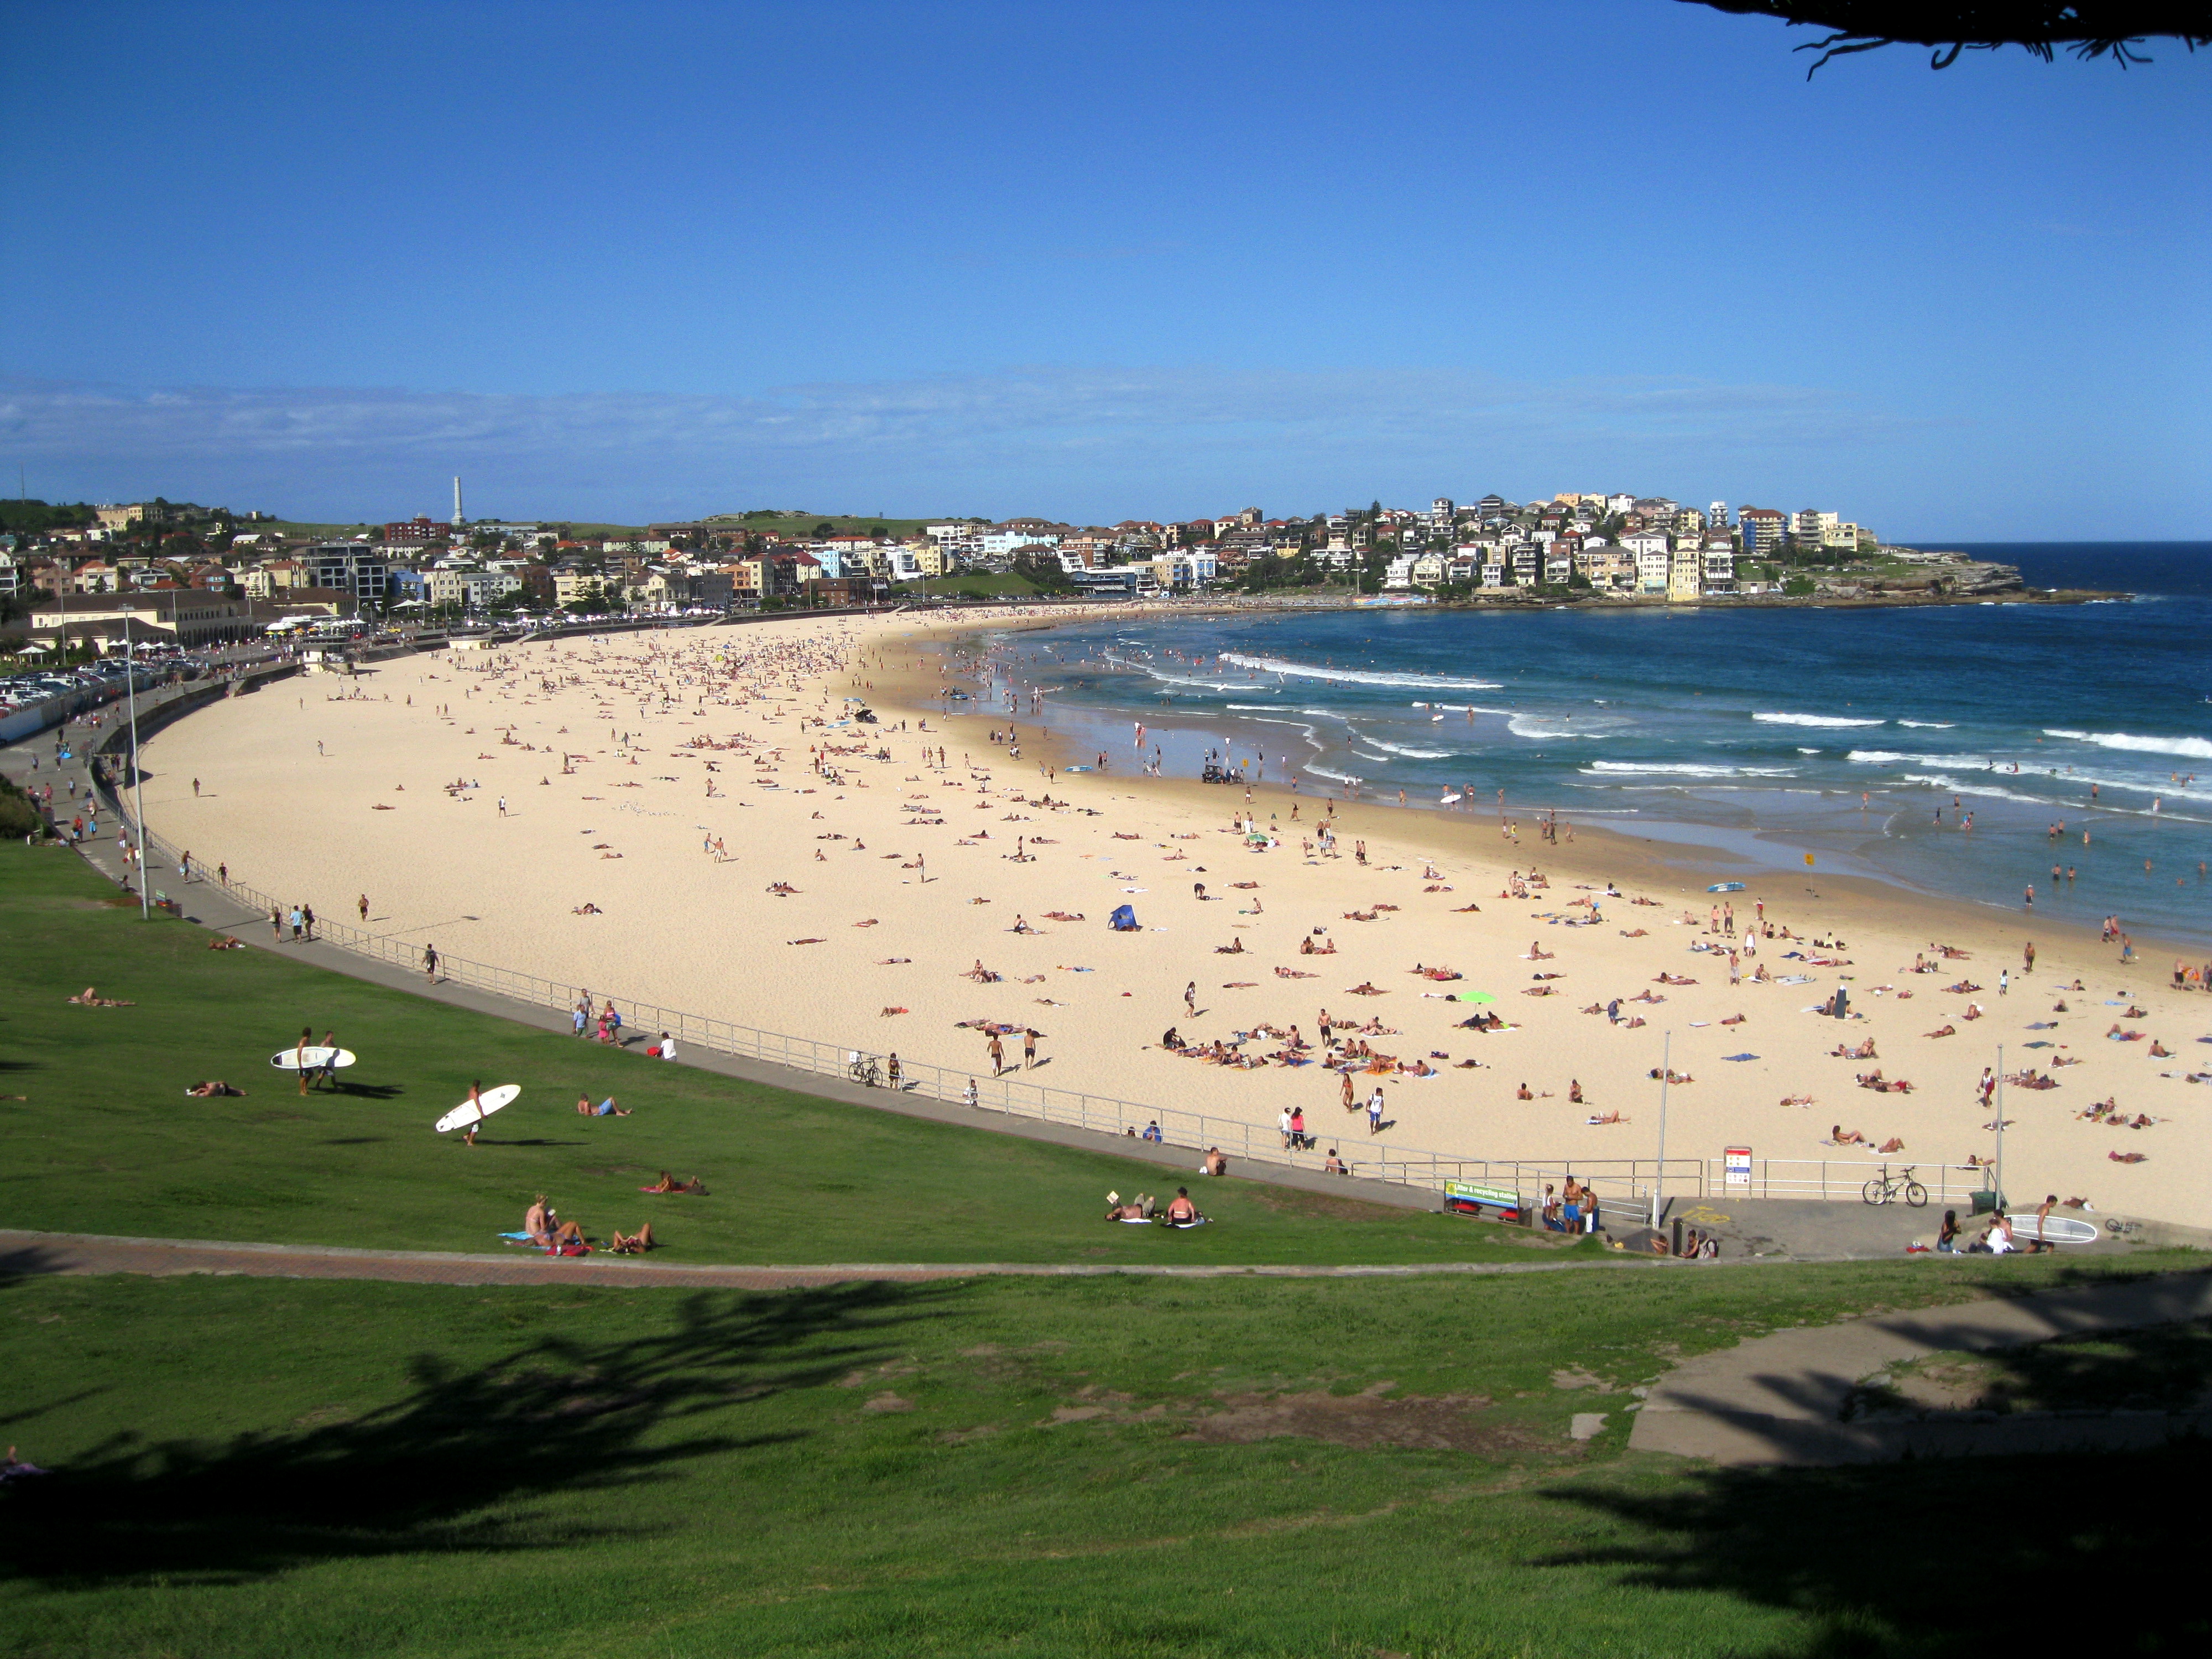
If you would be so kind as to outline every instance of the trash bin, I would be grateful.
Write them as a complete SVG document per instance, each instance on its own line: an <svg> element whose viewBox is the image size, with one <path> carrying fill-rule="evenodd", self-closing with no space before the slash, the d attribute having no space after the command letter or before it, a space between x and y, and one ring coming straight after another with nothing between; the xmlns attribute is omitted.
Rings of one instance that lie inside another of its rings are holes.
<svg viewBox="0 0 2212 1659"><path fill-rule="evenodd" d="M1972 1195L1971 1213L1976 1215L1989 1213L2005 1205L2003 1195L1994 1189L1985 1188L1974 1192Z"/></svg>

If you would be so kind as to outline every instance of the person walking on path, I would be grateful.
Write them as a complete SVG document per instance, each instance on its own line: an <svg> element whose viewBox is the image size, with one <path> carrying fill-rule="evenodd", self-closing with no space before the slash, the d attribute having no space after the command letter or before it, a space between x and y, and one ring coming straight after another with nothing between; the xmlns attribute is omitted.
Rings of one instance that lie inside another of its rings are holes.
<svg viewBox="0 0 2212 1659"><path fill-rule="evenodd" d="M439 972L439 957L434 945L426 944L422 960L427 979L432 985L436 982Z"/></svg>
<svg viewBox="0 0 2212 1659"><path fill-rule="evenodd" d="M574 1035L580 1039L586 1036L591 1013L590 1000L587 994L577 1002L572 1011L572 1027Z"/></svg>
<svg viewBox="0 0 2212 1659"><path fill-rule="evenodd" d="M316 921L311 904L303 904L301 908L301 918L305 931L305 936L308 942L313 942Z"/></svg>
<svg viewBox="0 0 2212 1659"><path fill-rule="evenodd" d="M301 907L295 903L289 912L288 920L290 929L292 943L301 942L303 930L303 921Z"/></svg>
<svg viewBox="0 0 2212 1659"><path fill-rule="evenodd" d="M271 904L269 918L272 931L272 939L280 944L283 940L283 919L277 906Z"/></svg>

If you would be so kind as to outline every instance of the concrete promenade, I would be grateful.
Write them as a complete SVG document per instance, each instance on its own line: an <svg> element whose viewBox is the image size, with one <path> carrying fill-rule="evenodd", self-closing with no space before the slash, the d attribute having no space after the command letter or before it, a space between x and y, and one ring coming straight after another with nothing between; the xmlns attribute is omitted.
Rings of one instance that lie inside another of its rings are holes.
<svg viewBox="0 0 2212 1659"><path fill-rule="evenodd" d="M1860 1463L1918 1457L2135 1449L2212 1430L2212 1411L2036 1413L1929 1413L1913 1417L1846 1417L1862 1385L1893 1366L1942 1352L1990 1353L2052 1340L2212 1318L2212 1271L2199 1270L2119 1284L2095 1285L1781 1332L1686 1361L1652 1389L1637 1415L1630 1445L1735 1466Z"/></svg>

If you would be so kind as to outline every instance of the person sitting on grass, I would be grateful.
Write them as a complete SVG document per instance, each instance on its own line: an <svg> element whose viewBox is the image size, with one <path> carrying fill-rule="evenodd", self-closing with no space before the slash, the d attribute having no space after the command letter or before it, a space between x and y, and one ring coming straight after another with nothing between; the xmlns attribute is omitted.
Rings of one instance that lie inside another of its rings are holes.
<svg viewBox="0 0 2212 1659"><path fill-rule="evenodd" d="M546 1246L550 1250L558 1250L567 1244L585 1245L585 1240L576 1223L561 1221L547 1203L545 1194L538 1194L526 1212L524 1231L532 1242Z"/></svg>
<svg viewBox="0 0 2212 1659"><path fill-rule="evenodd" d="M641 1255L656 1247L650 1222L644 1222L636 1234L626 1236L617 1231L609 1249L612 1254Z"/></svg>
<svg viewBox="0 0 2212 1659"><path fill-rule="evenodd" d="M1167 1222L1171 1225L1182 1226L1194 1224L1203 1218L1188 1194L1187 1188L1179 1186L1176 1198L1170 1202L1166 1211Z"/></svg>
<svg viewBox="0 0 2212 1659"><path fill-rule="evenodd" d="M243 1097L246 1091L221 1080L208 1080L187 1088L185 1092L188 1097Z"/></svg>

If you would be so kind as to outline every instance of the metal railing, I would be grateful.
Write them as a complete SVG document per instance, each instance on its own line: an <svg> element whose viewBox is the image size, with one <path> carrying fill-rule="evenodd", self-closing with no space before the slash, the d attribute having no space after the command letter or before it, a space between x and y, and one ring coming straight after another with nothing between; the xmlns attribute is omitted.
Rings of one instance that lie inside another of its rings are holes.
<svg viewBox="0 0 2212 1659"><path fill-rule="evenodd" d="M1832 1200L1861 1200L1867 1182L1879 1175L1884 1164L1900 1176L1910 1162L1901 1153L1873 1161L1756 1159L1732 1182L1723 1160L1711 1160L1701 1193L1717 1199L1738 1198L1812 1199ZM1993 1182L1993 1172L1983 1165L1914 1165L1914 1176L1927 1189L1931 1203L1963 1202Z"/></svg>

